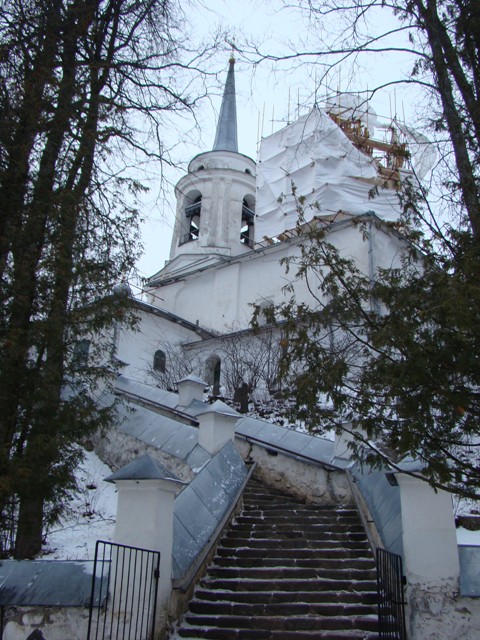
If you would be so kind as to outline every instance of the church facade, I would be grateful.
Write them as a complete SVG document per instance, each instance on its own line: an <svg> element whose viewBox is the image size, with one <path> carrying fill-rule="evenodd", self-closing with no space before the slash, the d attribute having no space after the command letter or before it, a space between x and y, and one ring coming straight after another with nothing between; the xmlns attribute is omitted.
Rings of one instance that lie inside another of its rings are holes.
<svg viewBox="0 0 480 640"><path fill-rule="evenodd" d="M328 240L372 278L378 268L398 265L403 251L402 241L393 226L400 214L397 189L410 173L403 166L404 144L374 142L367 128L368 113L343 99L323 110L315 107L307 114L262 141L257 164L238 150L237 133L234 63L231 59L213 149L196 156L176 186L176 215L169 261L146 281L142 302L136 302L141 321L138 335L121 337L117 357L128 365L125 373L146 381L152 372L180 374L193 372L220 388L224 386L221 343L250 329L254 307L263 308L282 304L293 292L298 303L316 304L305 281L297 276L294 266L287 272L284 261L299 258L306 226L317 224L325 228ZM187 360L195 355L194 369L182 371L178 360ZM160 376L167 387L171 385L171 376ZM302 222L299 226L299 200L302 204ZM369 231L363 235L359 226Z"/></svg>

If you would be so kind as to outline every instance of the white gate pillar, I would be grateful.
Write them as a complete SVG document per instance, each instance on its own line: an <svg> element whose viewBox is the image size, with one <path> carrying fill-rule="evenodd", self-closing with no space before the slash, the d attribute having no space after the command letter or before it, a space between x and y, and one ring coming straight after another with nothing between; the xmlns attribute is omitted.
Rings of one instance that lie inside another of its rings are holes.
<svg viewBox="0 0 480 640"><path fill-rule="evenodd" d="M160 575L158 593L158 617L165 616L172 588L172 559L174 500L175 496L185 484L149 455L145 454L109 476L106 481L114 483L118 491L117 513L114 538L117 543L160 552Z"/></svg>
<svg viewBox="0 0 480 640"><path fill-rule="evenodd" d="M410 640L423 640L428 637L435 637L441 640L448 638L447 619L452 600L458 595L460 571L451 493L440 490L435 490L425 481L403 473L394 473L400 489L403 535L404 569L407 581L406 596ZM444 629L446 635L442 635Z"/></svg>

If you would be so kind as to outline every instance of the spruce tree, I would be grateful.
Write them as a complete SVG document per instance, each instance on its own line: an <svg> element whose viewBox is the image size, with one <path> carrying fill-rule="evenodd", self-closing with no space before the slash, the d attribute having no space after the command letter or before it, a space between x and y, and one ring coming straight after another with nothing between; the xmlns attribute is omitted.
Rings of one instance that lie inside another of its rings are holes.
<svg viewBox="0 0 480 640"><path fill-rule="evenodd" d="M130 321L128 297L113 295L114 285L131 274L138 252L138 214L135 195L143 187L124 170L129 149L162 159L160 151L148 144L148 139L162 139L162 127L168 114L193 107L195 96L187 94L199 65L190 67L184 46L178 6L169 0L39 0L9 0L0 2L0 507L8 541L15 537L15 558L31 557L40 550L45 519L57 517L62 502L74 484L73 471L80 456L77 441L112 420L111 408L96 402L95 391L101 378L107 379L115 369L111 340L113 324ZM88 358L85 340L91 340Z"/></svg>

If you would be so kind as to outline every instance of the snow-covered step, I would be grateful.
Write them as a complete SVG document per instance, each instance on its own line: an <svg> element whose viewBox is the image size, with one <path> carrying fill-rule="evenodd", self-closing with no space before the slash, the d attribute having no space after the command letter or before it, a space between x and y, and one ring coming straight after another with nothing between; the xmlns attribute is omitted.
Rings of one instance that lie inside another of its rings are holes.
<svg viewBox="0 0 480 640"><path fill-rule="evenodd" d="M219 602L224 601L244 603L292 603L292 595L290 591L259 590L253 591L223 591L220 589L210 589L199 587L195 593L195 597L203 601L210 600L214 602ZM351 603L376 604L377 600L377 595L376 591L364 591L340 590L306 591L296 590L295 601L302 603L331 603Z"/></svg>
<svg viewBox="0 0 480 640"><path fill-rule="evenodd" d="M377 637L376 584L375 564L357 513L349 507L329 508L306 504L251 479L246 488L242 512L224 535L206 575L199 584L181 625L172 638L193 639L208 638L254 640L301 640L327 638L331 640L372 640Z"/></svg>
<svg viewBox="0 0 480 640"><path fill-rule="evenodd" d="M313 557L318 558L323 558L342 559L346 557L355 558L364 558L367 551L367 545L351 547L345 547L337 545L335 546L329 546L321 549L315 548L310 548L300 545L296 548L291 548L275 549L269 548L270 553L270 557L284 557L309 558ZM234 556L239 557L263 558L263 549L244 547L226 547L220 546L217 550L217 555L224 557L230 557Z"/></svg>
<svg viewBox="0 0 480 640"><path fill-rule="evenodd" d="M170 640L198 640L203 638L214 640L377 640L379 635L375 632L371 634L364 631L352 630L345 631L329 630L301 631L250 629L196 627L196 626L185 625L178 632L171 636Z"/></svg>

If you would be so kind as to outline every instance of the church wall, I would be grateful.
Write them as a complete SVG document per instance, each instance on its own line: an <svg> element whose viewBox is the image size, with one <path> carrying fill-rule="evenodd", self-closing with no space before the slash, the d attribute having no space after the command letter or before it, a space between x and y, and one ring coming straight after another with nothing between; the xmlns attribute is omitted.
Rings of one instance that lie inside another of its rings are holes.
<svg viewBox="0 0 480 640"><path fill-rule="evenodd" d="M163 299L161 303L162 307L201 326L223 333L248 327L253 313L252 304L278 304L288 299L291 294L283 292L283 286L293 282L298 302L314 303L303 280L295 281L296 267L292 265L290 273L286 273L285 266L280 263L283 258L300 256L299 241L291 240L256 252L228 263L224 266L200 271L156 290L158 296ZM339 229L329 235L328 239L341 250L343 255L354 258L365 274L382 266L393 266L399 264L401 245L396 237L373 228L371 246L368 240L363 239L361 229L349 225Z"/></svg>
<svg viewBox="0 0 480 640"><path fill-rule="evenodd" d="M87 635L89 612L87 607L23 607L5 607L3 611L3 629L2 640L25 640L36 630L41 631L47 640L84 640Z"/></svg>
<svg viewBox="0 0 480 640"><path fill-rule="evenodd" d="M133 436L123 433L117 429L112 429L104 433L97 433L93 440L96 453L103 462L113 469L117 469L121 468L135 459L143 455L148 454L167 468L183 481L188 482L194 477L194 473L189 465L183 460L177 457L164 452L159 449L148 444Z"/></svg>
<svg viewBox="0 0 480 640"><path fill-rule="evenodd" d="M187 342L194 342L200 340L196 333L180 325L150 313L138 311L139 321L135 330L128 329L122 330L118 338L117 351L117 356L121 361L126 363L127 367L122 371L126 376L145 381L152 369L155 351L164 347L177 345Z"/></svg>

